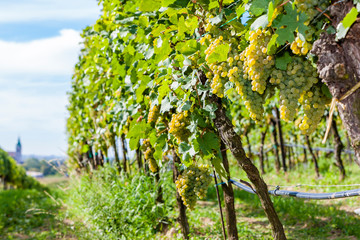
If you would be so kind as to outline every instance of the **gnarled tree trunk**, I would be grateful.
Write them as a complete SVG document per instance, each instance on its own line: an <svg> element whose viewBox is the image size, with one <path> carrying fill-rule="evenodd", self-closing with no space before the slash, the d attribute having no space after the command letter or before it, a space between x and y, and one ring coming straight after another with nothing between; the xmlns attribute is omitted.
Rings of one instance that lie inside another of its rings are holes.
<svg viewBox="0 0 360 240"><path fill-rule="evenodd" d="M207 99L217 107L213 121L214 124L217 129L221 139L224 143L229 149L240 166L245 172L250 181L254 184L255 190L260 200L262 206L271 226L273 238L276 240L282 240L287 239L284 231L283 226L276 212L272 202L269 195L267 186L263 179L262 179L258 170L248 157L246 156L244 148L243 148L240 136L235 132L234 127L227 115L224 107L223 107L221 99L215 95L213 95ZM203 84L208 80L203 72L199 72L198 78Z"/></svg>
<svg viewBox="0 0 360 240"><path fill-rule="evenodd" d="M123 168L124 172L127 172L127 158L126 154L125 139L125 135L123 134L122 133L120 141L121 143L122 152L123 156Z"/></svg>
<svg viewBox="0 0 360 240"><path fill-rule="evenodd" d="M308 136L304 137L306 138L306 143L310 153L311 154L315 169L316 176L319 178L320 176L318 164L317 157L315 155L313 150Z"/></svg>
<svg viewBox="0 0 360 240"><path fill-rule="evenodd" d="M179 216L178 220L180 225L182 234L183 234L185 239L189 239L189 233L190 233L188 221L186 213L186 206L184 205L180 195L176 188L176 198L179 211ZM175 150L173 148L173 180L175 184L175 182L180 174L180 172L177 165L178 165L181 163L180 159L177 154Z"/></svg>
<svg viewBox="0 0 360 240"><path fill-rule="evenodd" d="M318 55L317 67L320 77L328 87L333 97L339 99L348 91L360 81L360 24L357 20L350 28L345 38L338 41L335 40L335 34L322 33L319 39L314 44L311 53ZM339 113L345 127L351 140L353 148L355 152L355 160L360 166L360 88L348 97L337 104ZM330 8L330 14L332 17L332 24L335 29L354 5L351 0L341 2L333 1L333 4Z"/></svg>
<svg viewBox="0 0 360 240"><path fill-rule="evenodd" d="M226 112L222 105L221 100L217 96L213 95L211 101L217 105L217 109L215 112L214 124L218 130L222 140L230 150L240 166L246 172L247 176L254 185L257 194L260 199L262 206L270 222L273 234L273 237L275 240L286 239L283 227L275 210L272 202L269 196L267 186L263 179L262 179L258 170L246 155L244 150L242 146L241 139L239 135L237 135L230 120L226 115Z"/></svg>
<svg viewBox="0 0 360 240"><path fill-rule="evenodd" d="M136 158L139 170L140 171L142 171L143 165L141 154L141 148L140 143L138 147L136 150Z"/></svg>
<svg viewBox="0 0 360 240"><path fill-rule="evenodd" d="M261 174L265 174L264 163L264 144L265 140L268 127L268 125L266 125L266 128L262 130L261 135L261 141L260 145L259 154L260 166Z"/></svg>
<svg viewBox="0 0 360 240"><path fill-rule="evenodd" d="M120 173L122 169L121 166L120 160L119 158L117 146L115 138L115 135L113 135L111 139L111 143L114 149L115 160L117 167L117 168Z"/></svg>
<svg viewBox="0 0 360 240"><path fill-rule="evenodd" d="M275 114L273 114L276 120L277 125L279 134L280 150L281 148L282 163L284 172L288 171L287 170L286 157L285 147L283 138L281 122L280 117L279 109L276 107L274 108Z"/></svg>
<svg viewBox="0 0 360 240"><path fill-rule="evenodd" d="M275 166L276 172L279 172L280 170L280 165L281 167L279 156L279 146L277 138L276 123L276 122L272 117L271 120L270 119L272 125L271 129L272 135L273 147L275 158Z"/></svg>
<svg viewBox="0 0 360 240"><path fill-rule="evenodd" d="M236 211L234 203L234 193L231 182L227 184L223 184L222 186L224 198L225 206L226 227L227 229L228 239L233 240L237 240L238 238L238 233L236 223L237 225L236 216ZM223 160L223 164L229 178L228 180L230 179L230 175L229 164L226 152L226 147L223 141L221 141L221 152Z"/></svg>
<svg viewBox="0 0 360 240"><path fill-rule="evenodd" d="M334 137L335 155L336 162L335 165L339 168L341 175L340 180L344 180L346 176L346 174L345 170L341 156L341 153L344 147L337 129L336 121L333 118L332 121L332 129Z"/></svg>

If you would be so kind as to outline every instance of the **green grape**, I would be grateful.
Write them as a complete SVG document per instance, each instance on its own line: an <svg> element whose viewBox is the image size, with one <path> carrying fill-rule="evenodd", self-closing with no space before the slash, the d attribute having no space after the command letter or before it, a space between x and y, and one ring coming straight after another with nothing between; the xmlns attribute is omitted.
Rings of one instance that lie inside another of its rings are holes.
<svg viewBox="0 0 360 240"><path fill-rule="evenodd" d="M303 108L304 114L300 123L299 127L303 134L309 135L314 132L320 121L324 113L326 104L330 103L330 99L325 96L322 91L320 85L315 85L308 91L303 94L299 102L300 102Z"/></svg>
<svg viewBox="0 0 360 240"><path fill-rule="evenodd" d="M174 135L178 142L186 141L190 135L190 133L189 129L187 129L188 124L189 126L189 120L188 111L184 111L176 114L173 114L171 120L169 124L169 132Z"/></svg>
<svg viewBox="0 0 360 240"><path fill-rule="evenodd" d="M154 173L158 172L159 168L157 163L153 156L153 155L155 151L151 145L149 139L144 139L143 144L142 142L142 147L144 151L144 156L145 160L147 160L149 165L150 171Z"/></svg>
<svg viewBox="0 0 360 240"><path fill-rule="evenodd" d="M271 38L271 34L269 30L258 30L249 32L250 36L249 38L250 44L240 55L240 59L244 62L242 71L244 72L243 78L251 81L252 90L257 92L262 95L265 91L268 77L269 77L275 62L272 56L267 55L267 46Z"/></svg>
<svg viewBox="0 0 360 240"><path fill-rule="evenodd" d="M326 1L312 0L294 0L294 5L298 12L302 12L306 14L307 18L307 20L304 25L308 25L312 19L320 13L316 8L319 6L324 10L329 6L330 2L331 1L325 0Z"/></svg>
<svg viewBox="0 0 360 240"><path fill-rule="evenodd" d="M156 173L160 170L159 169L158 165L155 159L154 158L150 158L148 163L149 165L150 171L154 173Z"/></svg>
<svg viewBox="0 0 360 240"><path fill-rule="evenodd" d="M297 55L305 55L311 50L312 46L309 42L301 40L301 39L299 36L295 38L295 40L291 43L290 47L293 53Z"/></svg>
<svg viewBox="0 0 360 240"><path fill-rule="evenodd" d="M294 57L292 62L288 64L286 71L275 69L271 75L270 82L278 87L280 91L279 92L280 116L282 120L289 121L293 121L296 115L298 107L298 103L300 98L304 92L308 91L312 86L318 82L317 74L316 69L312 67L310 63L303 58L299 57Z"/></svg>
<svg viewBox="0 0 360 240"><path fill-rule="evenodd" d="M159 116L159 114L160 110L159 105L155 105L151 107L148 115L148 123L155 123Z"/></svg>
<svg viewBox="0 0 360 240"><path fill-rule="evenodd" d="M201 199L205 198L207 189L213 178L210 175L210 170L208 165L199 165L193 164L186 169L182 174L178 176L178 178L175 183L178 191L183 201L184 205L188 207L191 210L193 210L196 204L197 198Z"/></svg>
<svg viewBox="0 0 360 240"><path fill-rule="evenodd" d="M242 77L238 77L235 81L236 90L237 92L241 97L243 101L245 106L250 113L250 117L255 121L259 121L262 119L264 110L263 105L265 103L265 99L263 95L261 95L257 92L253 92L251 84L248 80L243 79Z"/></svg>

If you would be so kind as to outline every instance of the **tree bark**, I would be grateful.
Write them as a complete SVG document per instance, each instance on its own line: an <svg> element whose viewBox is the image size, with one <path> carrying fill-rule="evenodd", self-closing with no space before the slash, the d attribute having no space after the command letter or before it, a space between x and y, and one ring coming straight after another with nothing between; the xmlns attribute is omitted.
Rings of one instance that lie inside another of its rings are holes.
<svg viewBox="0 0 360 240"><path fill-rule="evenodd" d="M264 163L264 144L265 140L268 127L267 125L266 127L261 133L261 141L260 145L259 154L260 166L261 174L265 174Z"/></svg>
<svg viewBox="0 0 360 240"><path fill-rule="evenodd" d="M227 183L222 185L224 199L225 205L225 212L226 224L227 232L229 240L237 240L238 238L237 224L236 215L236 211L234 203L234 192L231 183ZM229 164L226 152L226 147L223 141L221 141L221 152L223 160L223 164L228 176L228 180L230 179L230 175Z"/></svg>
<svg viewBox="0 0 360 240"><path fill-rule="evenodd" d="M176 188L176 196L177 204L179 211L179 216L178 220L181 228L181 231L185 239L189 239L189 233L190 233L189 229L189 225L188 220L186 214L186 206L184 205L180 195ZM180 159L174 149L173 150L173 180L174 184L180 174L180 173L178 169L178 165L181 163Z"/></svg>
<svg viewBox="0 0 360 240"><path fill-rule="evenodd" d="M93 150L91 145L89 145L88 156L91 168L91 170L92 172L95 168L96 170L95 158L95 154L94 156Z"/></svg>
<svg viewBox="0 0 360 240"><path fill-rule="evenodd" d="M282 159L282 163L284 172L288 171L287 170L286 157L285 147L283 138L281 122L280 117L279 118L280 114L279 111L277 107L275 107L276 119L277 127L278 127L279 137L280 146Z"/></svg>
<svg viewBox="0 0 360 240"><path fill-rule="evenodd" d="M303 149L304 155L304 163L307 163L307 152L305 148Z"/></svg>
<svg viewBox="0 0 360 240"><path fill-rule="evenodd" d="M334 137L335 154L336 164L335 164L339 169L341 174L340 179L340 180L344 180L346 176L346 174L345 170L341 156L341 153L344 147L343 142L342 144L341 139L337 129L336 121L333 118L332 120L332 126L331 126Z"/></svg>
<svg viewBox="0 0 360 240"><path fill-rule="evenodd" d="M112 145L114 149L115 160L117 167L117 168L119 172L120 173L122 169L121 166L121 164L118 153L117 146L115 138L115 136L112 136Z"/></svg>
<svg viewBox="0 0 360 240"><path fill-rule="evenodd" d="M3 177L2 181L3 179L3 190L7 190L8 188L6 177Z"/></svg>
<svg viewBox="0 0 360 240"><path fill-rule="evenodd" d="M105 157L104 156L103 151L100 150L100 158L101 156L100 161L100 166L104 166L105 161Z"/></svg>
<svg viewBox="0 0 360 240"><path fill-rule="evenodd" d="M289 171L292 170L292 166L293 166L292 162L292 158L291 151L290 147L286 147L287 150L288 162Z"/></svg>
<svg viewBox="0 0 360 240"><path fill-rule="evenodd" d="M252 157L252 153L251 146L248 134L248 130L246 130L245 135L246 140L247 142L248 152L248 156L251 160Z"/></svg>
<svg viewBox="0 0 360 240"><path fill-rule="evenodd" d="M157 192L157 197L156 201L159 203L164 203L163 196L163 192L160 182L160 173L159 171L156 173L155 174L156 183L159 184L158 193Z"/></svg>
<svg viewBox="0 0 360 240"><path fill-rule="evenodd" d="M272 125L271 129L272 135L273 147L275 158L275 167L277 174L280 170L281 164L280 165L279 152L279 145L277 139L276 125L276 121L272 118L271 117L271 123Z"/></svg>
<svg viewBox="0 0 360 240"><path fill-rule="evenodd" d="M319 39L314 43L311 53L318 57L317 66L319 76L328 87L333 97L339 99L348 91L360 81L360 24L357 20L350 28L345 38L338 41L335 40L335 34L329 34L325 32L321 34ZM352 146L355 152L355 161L360 167L360 88L345 99L341 101L341 104L337 103L340 116L351 140ZM336 2L329 8L332 18L332 24L335 29L354 5L352 1L348 0L343 2Z"/></svg>
<svg viewBox="0 0 360 240"><path fill-rule="evenodd" d="M310 154L311 154L315 169L316 175L319 179L320 176L318 164L317 158L316 157L311 146L311 144L308 136L304 137L306 138L306 143L308 147Z"/></svg>
<svg viewBox="0 0 360 240"><path fill-rule="evenodd" d="M123 157L123 167L122 167L125 173L126 171L127 173L127 159L125 145L125 136L123 133L121 136L121 145Z"/></svg>
<svg viewBox="0 0 360 240"><path fill-rule="evenodd" d="M262 179L258 170L246 155L242 145L241 139L239 135L237 135L229 118L227 117L226 112L222 104L221 99L216 96L217 95L212 95L212 97L208 99L217 106L217 110L215 112L215 117L213 121L220 135L222 140L225 144L230 150L240 166L246 172L247 176L254 185L256 192L260 199L261 203L266 215L269 220L272 230L272 235L275 240L286 239L283 227L275 210L272 202L269 196L267 186L263 179Z"/></svg>
<svg viewBox="0 0 360 240"><path fill-rule="evenodd" d="M353 162L352 155L351 151L350 153L350 148L351 144L348 134L346 134L347 146L347 150L349 151L348 154L348 162L351 163Z"/></svg>
<svg viewBox="0 0 360 240"><path fill-rule="evenodd" d="M139 170L140 171L142 171L143 165L141 154L141 148L140 143L136 151L136 158Z"/></svg>

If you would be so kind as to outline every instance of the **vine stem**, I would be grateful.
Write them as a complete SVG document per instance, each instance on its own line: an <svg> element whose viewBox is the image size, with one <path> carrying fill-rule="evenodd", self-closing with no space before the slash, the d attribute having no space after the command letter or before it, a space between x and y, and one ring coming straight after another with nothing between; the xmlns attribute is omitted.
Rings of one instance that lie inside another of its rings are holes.
<svg viewBox="0 0 360 240"><path fill-rule="evenodd" d="M220 211L222 225L223 235L225 240L226 240L226 235L224 222L222 209L220 197L218 187L217 179L215 170L213 170L213 172L215 184L216 191L217 195L218 203Z"/></svg>

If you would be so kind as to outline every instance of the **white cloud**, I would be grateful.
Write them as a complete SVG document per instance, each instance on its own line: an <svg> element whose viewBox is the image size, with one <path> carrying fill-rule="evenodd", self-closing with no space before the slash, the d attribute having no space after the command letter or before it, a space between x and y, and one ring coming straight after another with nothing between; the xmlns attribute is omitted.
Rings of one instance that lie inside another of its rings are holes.
<svg viewBox="0 0 360 240"><path fill-rule="evenodd" d="M72 20L91 19L95 20L100 14L100 8L98 5L96 0L0 0L0 23L20 22L31 21L56 20Z"/></svg>
<svg viewBox="0 0 360 240"><path fill-rule="evenodd" d="M65 126L67 113L66 109L67 99L66 91L70 90L70 85L73 68L78 59L81 38L79 32L70 29L60 30L59 36L26 42L14 42L0 41L0 110L1 114L0 121L0 145L6 149L11 150L14 143L8 140L20 136L23 142L25 153L46 154L62 154L66 147Z"/></svg>
<svg viewBox="0 0 360 240"><path fill-rule="evenodd" d="M35 75L39 76L48 75L70 75L77 60L80 48L81 37L77 31L70 29L65 29L60 31L60 35L55 37L36 40L28 42L14 42L0 41L0 51L1 55L0 62L0 76L5 76L24 75L22 76Z"/></svg>

